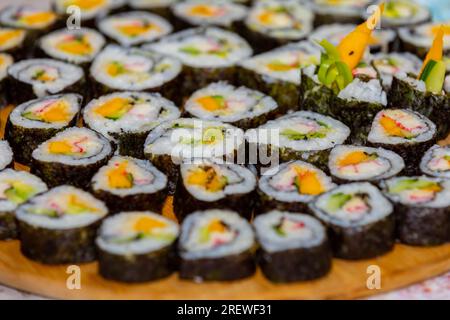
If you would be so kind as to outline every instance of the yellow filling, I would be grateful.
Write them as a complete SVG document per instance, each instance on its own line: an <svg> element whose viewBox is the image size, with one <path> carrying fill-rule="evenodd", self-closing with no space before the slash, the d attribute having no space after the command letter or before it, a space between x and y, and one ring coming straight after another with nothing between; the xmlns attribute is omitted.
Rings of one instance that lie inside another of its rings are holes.
<svg viewBox="0 0 450 320"><path fill-rule="evenodd" d="M48 148L49 152L55 154L70 154L72 151L73 147L69 142L65 141L52 141L54 142L50 142Z"/></svg>
<svg viewBox="0 0 450 320"><path fill-rule="evenodd" d="M150 217L141 217L135 222L134 226L134 230L139 233L150 233L153 229L166 227L166 223L156 219L154 219Z"/></svg>
<svg viewBox="0 0 450 320"><path fill-rule="evenodd" d="M214 111L222 109L224 109L223 99L216 98L214 97L208 96L206 97L202 97L197 99L196 102L201 105L203 109L210 111Z"/></svg>
<svg viewBox="0 0 450 320"><path fill-rule="evenodd" d="M217 174L213 168L208 168L205 170L199 169L191 173L187 179L187 183L191 185L196 185L201 186L210 191L215 192L222 190L226 184L226 178L222 177Z"/></svg>
<svg viewBox="0 0 450 320"><path fill-rule="evenodd" d="M0 32L0 45L3 45L13 39L16 38L20 37L24 32L23 30L12 30L8 31Z"/></svg>
<svg viewBox="0 0 450 320"><path fill-rule="evenodd" d="M101 6L105 4L105 0L68 0L70 1L66 1L66 7L71 5L75 5L79 7L83 10L91 10Z"/></svg>
<svg viewBox="0 0 450 320"><path fill-rule="evenodd" d="M48 23L54 20L55 20L56 16L53 12L37 12L39 13L35 13L27 15L21 18L20 20L24 23L31 26L44 23Z"/></svg>
<svg viewBox="0 0 450 320"><path fill-rule="evenodd" d="M58 101L50 106L46 109L44 111L41 115L42 120L49 123L56 122L65 122L69 120L70 115L68 111L68 106L66 102L64 101Z"/></svg>
<svg viewBox="0 0 450 320"><path fill-rule="evenodd" d="M212 232L223 233L227 231L227 230L226 226L218 219L215 219L209 224L208 229L208 230L211 234Z"/></svg>
<svg viewBox="0 0 450 320"><path fill-rule="evenodd" d="M57 45L57 48L62 51L66 52L70 54L79 55L84 55L92 53L92 47L88 40L86 36L84 36L82 40L73 40L62 42Z"/></svg>
<svg viewBox="0 0 450 320"><path fill-rule="evenodd" d="M215 15L215 9L207 5L198 5L192 7L189 12L190 15L202 16L207 17L211 17Z"/></svg>
<svg viewBox="0 0 450 320"><path fill-rule="evenodd" d="M299 193L309 195L319 195L325 191L320 181L317 176L317 173L301 167L295 166L294 169L297 175L296 179L297 183L297 187L299 191Z"/></svg>
<svg viewBox="0 0 450 320"><path fill-rule="evenodd" d="M127 172L128 161L127 163L126 161L121 163L118 167L113 169L108 173L108 177L109 185L111 188L120 189L128 189L133 187L133 183L132 180Z"/></svg>
<svg viewBox="0 0 450 320"><path fill-rule="evenodd" d="M157 25L151 24L133 24L131 25L126 25L118 26L117 28L121 33L126 35L130 37L135 37L144 34L153 29L157 31L161 31L159 27Z"/></svg>
<svg viewBox="0 0 450 320"><path fill-rule="evenodd" d="M368 160L369 156L365 153L362 151L353 151L355 152L351 152L338 162L338 165L344 167L344 166L355 165L359 164Z"/></svg>
<svg viewBox="0 0 450 320"><path fill-rule="evenodd" d="M380 120L380 123L383 128L388 135L392 136L403 137L407 137L411 134L407 131L398 126L397 122L393 119L385 115L383 115Z"/></svg>
<svg viewBox="0 0 450 320"><path fill-rule="evenodd" d="M106 102L95 109L95 112L100 115L106 118L118 118L122 115L129 111L131 108L130 102L128 99L120 97L115 97Z"/></svg>

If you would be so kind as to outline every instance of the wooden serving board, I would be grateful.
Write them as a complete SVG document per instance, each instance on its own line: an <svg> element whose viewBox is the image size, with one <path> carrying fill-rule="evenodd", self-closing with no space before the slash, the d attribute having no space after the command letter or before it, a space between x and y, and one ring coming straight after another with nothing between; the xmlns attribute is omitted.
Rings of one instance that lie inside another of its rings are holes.
<svg viewBox="0 0 450 320"><path fill-rule="evenodd" d="M376 294L408 285L444 273L450 269L450 244L429 248L410 247L402 245L396 245L394 250L387 255L374 259L352 262L334 259L331 272L325 277L318 280L286 285L273 284L264 278L259 270L255 276L241 281L222 283L207 283L199 284L179 280L176 274L164 280L146 284L130 285L104 280L97 273L97 263L81 265L81 289L69 290L66 284L68 279L67 266L46 266L26 259L20 252L20 243L16 241L0 242L0 283L19 289L53 298L76 299L349 299ZM381 289L369 290L366 283L369 276L366 269L374 264L381 269ZM4 125L11 107L0 111L1 118L0 137L3 133ZM165 205L164 215L174 218L171 208L171 198Z"/></svg>

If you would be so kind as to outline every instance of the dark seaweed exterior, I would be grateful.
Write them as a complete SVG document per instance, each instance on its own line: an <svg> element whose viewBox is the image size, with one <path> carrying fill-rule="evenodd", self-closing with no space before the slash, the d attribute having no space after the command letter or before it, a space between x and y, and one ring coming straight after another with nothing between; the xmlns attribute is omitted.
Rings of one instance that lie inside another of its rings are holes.
<svg viewBox="0 0 450 320"><path fill-rule="evenodd" d="M314 27L318 27L325 24L331 24L335 23L340 24L359 24L363 22L364 22L361 15L359 13L354 15L337 15L325 13L319 13L321 12L315 10L314 25Z"/></svg>
<svg viewBox="0 0 450 320"><path fill-rule="evenodd" d="M323 115L333 116L333 112L332 107L335 96L334 92L329 88L321 84L316 83L314 80L303 72L302 72L301 76L301 80L299 96L299 105L301 110L307 110L319 113Z"/></svg>
<svg viewBox="0 0 450 320"><path fill-rule="evenodd" d="M179 176L179 164L173 163L171 155L159 155L149 154L145 154L146 159L150 161L156 168L163 172L167 176L168 180L168 195L172 195L175 193Z"/></svg>
<svg viewBox="0 0 450 320"><path fill-rule="evenodd" d="M34 226L18 220L19 238L21 242L20 247L22 254L28 258L46 264L73 264L90 262L96 260L96 254L95 241L96 235L100 222L95 223L85 227L66 230L52 230Z"/></svg>
<svg viewBox="0 0 450 320"><path fill-rule="evenodd" d="M162 249L144 254L139 254L119 255L108 252L97 247L99 264L99 274L106 279L128 283L137 283L158 280L169 276L176 270L176 256L173 244Z"/></svg>
<svg viewBox="0 0 450 320"><path fill-rule="evenodd" d="M450 128L450 95L440 95L429 92L423 92L416 89L405 81L394 77L389 95L389 106L393 108L398 108L411 109L418 112L427 117L436 124L437 128L438 139L443 139L448 135Z"/></svg>
<svg viewBox="0 0 450 320"><path fill-rule="evenodd" d="M312 213L309 208L308 203L304 202L295 201L291 202L287 202L281 201L267 194L258 188L257 191L257 195L258 195L255 208L255 215L262 214L274 210L285 211L297 213L303 213L310 214Z"/></svg>
<svg viewBox="0 0 450 320"><path fill-rule="evenodd" d="M270 281L280 283L303 281L316 279L326 275L331 270L331 260L332 256L328 241L327 240L316 246L308 248L297 248L274 252L270 252L260 249L258 253L258 258L259 264L263 273Z"/></svg>
<svg viewBox="0 0 450 320"><path fill-rule="evenodd" d="M450 240L450 207L438 208L432 208L409 206L399 203L395 203L396 228L397 238L404 244L416 246L433 246L443 244Z"/></svg>
<svg viewBox="0 0 450 320"><path fill-rule="evenodd" d="M179 222L183 221L186 216L196 211L212 209L228 209L237 212L241 216L248 220L252 218L254 204L255 194L254 190L248 193L228 195L224 198L213 202L203 201L195 198L186 188L180 173L180 178L178 182L176 192L174 196L174 212Z"/></svg>
<svg viewBox="0 0 450 320"><path fill-rule="evenodd" d="M151 130L150 131L136 132L132 132L110 133L111 137L112 135L117 141L119 154L122 156L128 156L133 157L139 159L145 159L144 152L144 147L145 141L147 137Z"/></svg>
<svg viewBox="0 0 450 320"><path fill-rule="evenodd" d="M192 259L190 260L181 258L179 270L179 275L181 279L186 279L193 280L197 282L208 281L229 281L243 279L251 276L256 272L256 267L254 249L238 254L215 258Z"/></svg>
<svg viewBox="0 0 450 320"><path fill-rule="evenodd" d="M15 239L17 238L17 224L16 226L15 216L14 212L0 212L0 240L4 240Z"/></svg>

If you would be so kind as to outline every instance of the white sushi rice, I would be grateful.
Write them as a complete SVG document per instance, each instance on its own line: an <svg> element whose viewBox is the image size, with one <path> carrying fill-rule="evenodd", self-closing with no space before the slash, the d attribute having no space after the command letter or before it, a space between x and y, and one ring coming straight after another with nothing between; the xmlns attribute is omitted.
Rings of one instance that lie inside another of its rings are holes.
<svg viewBox="0 0 450 320"><path fill-rule="evenodd" d="M265 81L269 83L279 80L288 82L299 85L301 81L300 77L299 68L303 68L313 64L319 64L321 52L318 46L308 41L295 42L275 49L252 57L239 62L239 66L259 74L263 75ZM269 68L270 64L276 62L281 62L287 65L298 65L298 68L296 67L289 70L275 71Z"/></svg>
<svg viewBox="0 0 450 320"><path fill-rule="evenodd" d="M450 146L443 146L435 145L428 150L423 157L421 161L420 168L423 173L430 176L450 179L450 159Z"/></svg>
<svg viewBox="0 0 450 320"><path fill-rule="evenodd" d="M324 222L342 227L357 226L362 226L374 223L392 214L393 210L393 206L383 195L377 188L368 182L362 183L354 183L342 185L334 189L327 193L320 195L311 206L312 209L317 218ZM335 212L331 212L328 207L328 204L330 197L338 194L359 195L360 193L368 197L366 198L368 209L365 213L356 215L340 209Z"/></svg>
<svg viewBox="0 0 450 320"><path fill-rule="evenodd" d="M365 82L357 78L356 78L342 90L339 92L338 97L344 100L351 101L360 101L378 104L385 106L387 105L387 97L386 93L383 89L379 80L375 79Z"/></svg>
<svg viewBox="0 0 450 320"><path fill-rule="evenodd" d="M402 109L386 109L379 112L374 119L372 125L370 132L368 136L368 141L371 143L379 143L392 145L406 143L416 143L425 142L433 139L436 133L436 125L427 118L420 114L416 112L410 110ZM401 137L395 136L391 136L387 135L384 129L380 123L380 119L386 113L392 113L397 114L398 112L398 117L403 117L410 116L412 121L420 123L415 129L417 131L418 135L409 139Z"/></svg>
<svg viewBox="0 0 450 320"><path fill-rule="evenodd" d="M18 220L32 226L52 230L67 230L86 227L102 219L107 215L108 211L105 205L88 193L71 186L59 186L34 198L29 202L19 207L16 214ZM92 210L87 212L74 214L69 214L66 212L70 196L76 196L79 201L87 205ZM39 213L41 210L56 210L59 215L55 217ZM38 210L38 213L33 212Z"/></svg>
<svg viewBox="0 0 450 320"><path fill-rule="evenodd" d="M303 5L299 1L293 0L278 1L274 0L269 0L265 1L259 1L252 7L245 21L246 26L251 30L261 33L265 36L276 38L294 40L300 40L308 35L313 30L313 22L314 16L311 10L307 6ZM270 24L260 22L260 16L270 12L274 15Z"/></svg>
<svg viewBox="0 0 450 320"><path fill-rule="evenodd" d="M10 147L8 142L4 140L0 140L0 170L2 170L12 163L13 159L13 153L11 147Z"/></svg>
<svg viewBox="0 0 450 320"><path fill-rule="evenodd" d="M324 15L345 16L361 16L366 9L374 0L351 0L341 1L319 0L311 0L311 5L315 13Z"/></svg>
<svg viewBox="0 0 450 320"><path fill-rule="evenodd" d="M10 27L27 29L34 30L41 30L47 28L53 24L57 19L56 15L48 21L38 23L30 24L22 21L21 17L24 16L25 17L29 15L38 14L46 12L51 12L42 9L37 6L28 6L18 4L20 5L13 5L7 6L0 11L0 24L4 26Z"/></svg>
<svg viewBox="0 0 450 320"><path fill-rule="evenodd" d="M101 16L105 16L108 12L114 5L115 0L102 0L104 1L99 1L98 5L88 9L81 9L81 21L89 20ZM71 6L77 6L77 0L51 0L54 8L57 13L61 15L67 15L67 9Z"/></svg>
<svg viewBox="0 0 450 320"><path fill-rule="evenodd" d="M93 164L108 157L111 154L112 148L110 143L107 139L96 132L86 128L79 128L75 127L73 128L69 128L57 134L52 138L46 141L40 145L32 152L32 159L42 162L58 163L66 165L71 165L76 166ZM78 141L82 141L85 152L72 155L66 155L60 154L54 155L49 152L48 147L51 142L62 141L60 140Z"/></svg>
<svg viewBox="0 0 450 320"><path fill-rule="evenodd" d="M214 25L224 27L231 27L233 22L244 19L247 14L247 9L245 6L225 0L218 0L214 1L208 0L189 0L184 2L178 2L172 5L172 11L175 16L188 22L193 25L200 26L205 26ZM209 8L213 14L209 16L205 15L196 14L192 12L197 6L205 6Z"/></svg>
<svg viewBox="0 0 450 320"><path fill-rule="evenodd" d="M180 117L180 110L176 107L174 103L164 98L158 93L132 92L122 92L109 94L93 100L83 109L83 119L88 127L100 133L112 141L116 141L110 134L117 133L137 133L149 131L164 122L176 119ZM112 99L119 97L132 100L132 107L119 119L109 119L96 112L97 108Z"/></svg>
<svg viewBox="0 0 450 320"><path fill-rule="evenodd" d="M303 214L298 214L282 211L274 210L262 215L257 216L254 221L253 224L258 241L264 251L272 253L293 249L304 248L311 248L320 245L326 241L326 231L323 225L316 219L310 216ZM281 224L284 219L288 219L297 223L301 223L305 226L296 232L289 233L282 237L275 231L275 227Z"/></svg>
<svg viewBox="0 0 450 320"><path fill-rule="evenodd" d="M262 93L245 87L236 87L225 82L219 82L211 84L204 88L197 91L189 98L185 104L185 110L195 117L205 120L218 121L230 123L245 119L251 119L257 117L275 110L278 106L273 98ZM213 97L218 96L223 97L226 105L226 109L210 111L204 109L197 99L204 97Z"/></svg>
<svg viewBox="0 0 450 320"><path fill-rule="evenodd" d="M80 111L83 98L79 95L75 94L64 94L60 95L55 95L29 101L14 108L9 117L11 124L24 128L35 129L60 129L68 125ZM63 101L67 103L68 107L66 111L67 116L67 121L61 122L47 122L29 119L23 116L25 113L33 111L49 104L57 103L59 101Z"/></svg>
<svg viewBox="0 0 450 320"><path fill-rule="evenodd" d="M397 31L399 36L402 41L413 45L417 47L429 49L432 45L434 39L434 35L431 28L438 28L443 22L431 22L429 23L421 24L410 27L401 28ZM444 34L444 45L443 50L446 51L450 49L450 35Z"/></svg>
<svg viewBox="0 0 450 320"><path fill-rule="evenodd" d="M79 64L91 62L104 46L105 40L103 36L98 32L92 29L85 28L71 30L69 29L63 29L52 32L42 37L39 42L40 48L49 56L54 58L72 63ZM68 38L72 38L73 37L86 39L92 52L88 54L73 54L58 48L58 46Z"/></svg>
<svg viewBox="0 0 450 320"><path fill-rule="evenodd" d="M251 225L243 218L233 211L223 210L216 210L199 211L195 212L187 217L184 221L181 228L181 234L179 244L179 253L182 259L186 260L207 259L221 258L232 255L237 255L249 250L255 245L255 237ZM236 234L236 238L230 242L216 247L205 247L199 244L197 240L199 237L199 232L202 227L209 224L212 220L220 220L227 224Z"/></svg>
<svg viewBox="0 0 450 320"><path fill-rule="evenodd" d="M137 159L130 157L115 156L109 161L107 165L103 167L96 173L92 179L92 187L94 191L104 191L120 197L124 197L139 194L151 194L163 190L167 184L167 177L152 165L149 161ZM127 171L133 174L134 183L132 188L110 188L109 183L108 172L120 165L123 161L127 161Z"/></svg>
<svg viewBox="0 0 450 320"><path fill-rule="evenodd" d="M181 73L182 65L178 60L152 52L133 48L125 48L115 45L109 45L96 57L90 69L91 76L97 81L106 87L120 91L138 91L154 89L159 87L173 80ZM119 62L128 68L129 72L113 77L106 72L106 69L109 64Z"/></svg>
<svg viewBox="0 0 450 320"><path fill-rule="evenodd" d="M102 250L112 254L121 255L126 255L145 254L163 249L172 244L178 236L179 232L179 227L177 223L153 212L122 212L104 220L100 229L96 242L97 246ZM124 239L136 237L137 233L133 228L134 224L141 218L151 218L167 225L154 231L159 234L165 237L145 237L132 241L114 242L114 239ZM168 236L173 236L172 240L167 239Z"/></svg>
<svg viewBox="0 0 450 320"><path fill-rule="evenodd" d="M47 191L47 187L45 183L39 178L27 172L23 171L16 171L11 169L7 169L0 172L0 212L10 212L14 210L21 204L16 202L9 199L5 193L10 188L12 183L19 183L29 188L29 196L32 197L40 193ZM25 199L23 200L27 201L30 199Z"/></svg>
<svg viewBox="0 0 450 320"><path fill-rule="evenodd" d="M403 72L398 72L394 77L400 80L405 82L410 86L416 90L420 91L425 93L427 91L425 82L423 80L419 80L408 75L407 73Z"/></svg>
<svg viewBox="0 0 450 320"><path fill-rule="evenodd" d="M446 93L450 94L450 75L445 78L444 89Z"/></svg>
<svg viewBox="0 0 450 320"><path fill-rule="evenodd" d="M182 182L187 191L196 199L201 201L212 202L231 196L241 194L246 194L252 192L256 186L256 177L250 170L240 165L229 163L225 163L219 160L214 160L203 159L193 163L183 163L180 168ZM188 184L188 178L191 173L196 171L200 167L211 167L216 173L223 177L226 177L227 184L223 190L217 191L208 191L203 186Z"/></svg>
<svg viewBox="0 0 450 320"><path fill-rule="evenodd" d="M389 178L396 175L402 171L405 166L404 159L394 152L381 148L375 148L359 146L343 145L334 147L329 156L329 168L332 175L341 179L356 181L365 181L374 179L379 180ZM377 158L374 160L355 165L351 165L344 167L339 167L338 162L348 154L353 152L363 152L370 155L376 154Z"/></svg>
<svg viewBox="0 0 450 320"><path fill-rule="evenodd" d="M380 75L384 87L391 87L392 82L394 76L401 73L406 74L418 74L421 68L422 62L417 56L407 52L394 52L390 53L380 53L373 55L371 61L377 71Z"/></svg>
<svg viewBox="0 0 450 320"><path fill-rule="evenodd" d="M332 179L326 175L323 171L306 162L297 160L284 163L272 169L264 174L259 180L258 185L260 192L278 201L293 203L297 202L302 203L308 203L313 200L316 196L307 194L303 194L298 191L297 188L293 182L297 174L292 168L296 166L300 167L315 173L322 186L325 193L336 186L332 181Z"/></svg>
<svg viewBox="0 0 450 320"><path fill-rule="evenodd" d="M157 15L142 11L135 11L133 12L127 12L109 16L99 22L98 27L101 32L122 45L127 47L141 44L151 42L163 37L172 32L173 29L170 23L163 18ZM120 33L120 27L132 24L136 24L149 25L154 26L143 34L130 36L125 35Z"/></svg>
<svg viewBox="0 0 450 320"><path fill-rule="evenodd" d="M249 143L256 143L262 145L272 145L281 148L288 148L297 151L317 151L331 149L336 145L343 144L350 134L350 129L345 125L339 121L327 116L308 111L298 111L268 122L256 129L249 129L246 133L246 138ZM308 139L294 140L289 139L288 136L282 134L284 130L298 130L299 133L305 134L312 133L316 130L323 128L325 137L313 137ZM320 123L325 124L328 128L324 129Z"/></svg>
<svg viewBox="0 0 450 320"><path fill-rule="evenodd" d="M30 59L28 60L24 60L15 63L8 68L8 74L17 80L23 82L32 86L33 93L38 97L43 97L52 94L56 94L75 84L83 78L84 74L83 70L79 67L74 65L59 61L50 59ZM44 82L33 78L38 71L39 73L42 69L50 73L56 78L54 81Z"/></svg>
<svg viewBox="0 0 450 320"><path fill-rule="evenodd" d="M0 37L11 32L17 32L17 36L13 37L12 37L8 40L4 42L0 45L0 51L7 51L11 49L13 49L22 45L25 39L26 35L26 31L24 30L10 28L6 28L0 27Z"/></svg>
<svg viewBox="0 0 450 320"><path fill-rule="evenodd" d="M166 54L178 59L185 65L195 68L222 68L234 66L238 62L251 56L253 52L252 49L246 41L237 34L214 27L198 28L184 30L164 38L157 42L144 47L145 49L154 50L162 54ZM210 52L216 50L223 50L224 54L215 54ZM190 53L194 47L195 54Z"/></svg>
<svg viewBox="0 0 450 320"><path fill-rule="evenodd" d="M14 61L12 56L8 54L0 53L0 81L4 80L7 75L7 70L14 62Z"/></svg>

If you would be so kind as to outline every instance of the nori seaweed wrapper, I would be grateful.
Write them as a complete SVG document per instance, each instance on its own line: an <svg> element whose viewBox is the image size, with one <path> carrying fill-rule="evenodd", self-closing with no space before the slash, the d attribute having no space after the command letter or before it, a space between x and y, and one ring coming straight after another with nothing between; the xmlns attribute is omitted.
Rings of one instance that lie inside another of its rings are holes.
<svg viewBox="0 0 450 320"><path fill-rule="evenodd" d="M3 240L16 239L17 237L17 228L15 216L14 212L0 212L0 241Z"/></svg>
<svg viewBox="0 0 450 320"><path fill-rule="evenodd" d="M274 252L270 252L260 249L257 254L259 265L264 275L272 282L283 283L316 279L325 275L331 270L331 252L328 241L322 243L313 247L291 249Z"/></svg>
<svg viewBox="0 0 450 320"><path fill-rule="evenodd" d="M300 110L306 110L316 112L325 115L333 117L333 107L334 101L336 96L332 89L329 88L324 85L317 83L309 76L302 71L301 76L300 93L299 102Z"/></svg>
<svg viewBox="0 0 450 320"><path fill-rule="evenodd" d="M113 254L99 248L98 247L99 274L106 279L128 283L137 283L158 280L169 276L176 270L176 256L174 246L173 244L160 250L143 254L139 254L121 255Z"/></svg>
<svg viewBox="0 0 450 320"><path fill-rule="evenodd" d="M22 253L29 259L46 264L72 264L92 262L96 259L95 239L100 222L95 223L85 227L67 230L54 230L33 226L22 221L18 222L20 242L20 248Z"/></svg>
<svg viewBox="0 0 450 320"><path fill-rule="evenodd" d="M117 133L111 132L110 134L113 138L117 140L118 150L120 155L124 156L128 156L140 159L145 159L144 151L144 147L145 141L147 137L151 130L147 131L141 132L125 132Z"/></svg>
<svg viewBox="0 0 450 320"><path fill-rule="evenodd" d="M256 201L255 210L255 215L262 214L274 210L291 212L298 213L303 213L312 214L311 210L310 210L307 202L302 202L298 201L288 202L278 200L271 196L265 193L258 188L257 193L258 196Z"/></svg>
<svg viewBox="0 0 450 320"><path fill-rule="evenodd" d="M256 267L254 249L251 249L239 254L231 255L219 258L212 258L194 259L190 260L181 258L179 269L179 275L181 279L187 279L197 281L229 281L243 279L251 276L256 272Z"/></svg>
<svg viewBox="0 0 450 320"><path fill-rule="evenodd" d="M322 13L315 11L314 23L314 27L318 27L322 25L331 24L359 24L365 21L363 19L360 15L351 15L347 16L343 15L337 15L325 13Z"/></svg>
<svg viewBox="0 0 450 320"><path fill-rule="evenodd" d="M150 161L156 168L163 172L167 176L168 180L168 195L172 195L175 193L179 176L179 164L173 163L171 155L163 155L145 154L146 159Z"/></svg>

